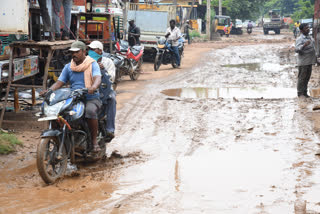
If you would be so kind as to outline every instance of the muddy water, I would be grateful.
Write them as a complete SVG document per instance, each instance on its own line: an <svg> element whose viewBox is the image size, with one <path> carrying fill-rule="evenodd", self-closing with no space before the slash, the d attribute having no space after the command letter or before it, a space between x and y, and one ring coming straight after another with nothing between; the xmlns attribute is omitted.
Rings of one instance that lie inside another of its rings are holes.
<svg viewBox="0 0 320 214"><path fill-rule="evenodd" d="M310 213L320 212L320 185L319 161L314 154L319 141L310 121L310 101L297 100L294 96L296 70L293 63L294 58L286 58L280 53L289 45L265 45L264 44L226 48L212 51L197 65L187 71L153 82L143 92L117 112L117 136L108 148L109 160L94 165L80 166L79 175L66 178L54 186L44 186L36 173L27 168L21 168L21 179L14 182L10 170L4 170L0 176L11 183L1 183L0 189L4 189L5 193L0 193L0 213L20 212L47 213L232 213L294 213L294 206L297 201L307 201L306 208ZM256 64L258 68L250 68L247 64ZM10 163L19 166L19 161ZM16 200L18 194L25 195ZM31 184L29 177L35 178Z"/></svg>
<svg viewBox="0 0 320 214"><path fill-rule="evenodd" d="M285 99L286 98L296 98L296 89L292 88L238 88L234 87L232 88L191 88L169 89L164 90L160 92L168 96L187 98L216 98L214 99L221 98L258 98L277 99L281 98Z"/></svg>
<svg viewBox="0 0 320 214"><path fill-rule="evenodd" d="M294 203L307 200L306 206L309 211L320 212L319 200L317 196L319 192L320 174L316 172L320 168L319 161L314 154L317 148L318 139L313 131L311 122L307 118L304 110L299 107L302 101L295 98L295 71L294 64L285 64L283 58L279 53L288 46L257 45L228 48L214 51L208 55L203 64L183 73L158 81L147 88L146 93L137 97L119 117L120 121L132 121L120 127L120 135L111 146L124 154L138 150L148 157L148 161L122 170L117 181L118 187L97 211L102 213L108 211L116 213L288 213L294 213ZM248 64L258 65L259 69L248 67ZM294 61L293 57L285 61Z"/></svg>

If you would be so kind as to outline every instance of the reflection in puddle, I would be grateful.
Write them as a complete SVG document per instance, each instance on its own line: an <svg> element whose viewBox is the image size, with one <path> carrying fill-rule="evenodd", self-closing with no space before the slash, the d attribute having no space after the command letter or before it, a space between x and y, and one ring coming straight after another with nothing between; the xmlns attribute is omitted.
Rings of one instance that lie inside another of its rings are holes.
<svg viewBox="0 0 320 214"><path fill-rule="evenodd" d="M224 65L221 67L234 68L243 68L248 70L249 71L259 71L261 68L261 64L259 63L247 63L243 64L230 64Z"/></svg>
<svg viewBox="0 0 320 214"><path fill-rule="evenodd" d="M221 98L263 98L271 99L288 98L292 98L296 97L296 89L292 88L239 88L233 87L235 88L188 88L170 89L164 90L160 93L166 94L164 95L185 98L216 98L214 99Z"/></svg>

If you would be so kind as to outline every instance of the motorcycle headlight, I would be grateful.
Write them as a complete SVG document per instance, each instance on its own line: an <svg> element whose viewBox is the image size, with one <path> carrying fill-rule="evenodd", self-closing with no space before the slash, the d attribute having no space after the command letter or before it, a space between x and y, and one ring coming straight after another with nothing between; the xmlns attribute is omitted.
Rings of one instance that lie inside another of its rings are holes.
<svg viewBox="0 0 320 214"><path fill-rule="evenodd" d="M58 113L59 115L61 109L64 105L66 102L66 100L59 102L54 105L50 106L46 103L45 102L43 107L44 109L44 114L47 116L58 116Z"/></svg>

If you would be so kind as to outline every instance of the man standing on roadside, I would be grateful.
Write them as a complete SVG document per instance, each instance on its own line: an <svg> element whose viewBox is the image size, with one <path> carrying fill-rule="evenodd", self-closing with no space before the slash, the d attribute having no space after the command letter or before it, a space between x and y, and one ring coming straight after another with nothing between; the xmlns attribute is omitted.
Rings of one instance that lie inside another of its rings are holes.
<svg viewBox="0 0 320 214"><path fill-rule="evenodd" d="M53 22L55 33L55 39L58 40L62 39L63 40L69 40L69 34L71 22L71 11L73 3L73 0L53 0ZM64 13L64 22L63 20L64 25L63 32L61 36L60 23L60 18L59 14L60 14L61 5L63 5Z"/></svg>
<svg viewBox="0 0 320 214"><path fill-rule="evenodd" d="M140 28L138 27L134 24L134 20L132 19L130 20L129 21L128 38L129 45L131 46L140 45Z"/></svg>
<svg viewBox="0 0 320 214"><path fill-rule="evenodd" d="M310 79L312 71L312 65L316 63L317 62L316 55L315 44L314 39L310 36L309 35L310 30L308 24L303 23L299 27L301 33L300 37L296 40L295 50L298 54L297 60L298 62L298 67L299 71L298 76L297 91L298 97L303 97L307 98L310 97L307 93L308 87L308 83Z"/></svg>
<svg viewBox="0 0 320 214"><path fill-rule="evenodd" d="M193 29L190 25L190 23L188 19L186 22L186 25L184 29L186 37L188 40L188 44L191 44L191 41L190 34L189 30L193 30Z"/></svg>
<svg viewBox="0 0 320 214"><path fill-rule="evenodd" d="M170 20L170 27L167 29L165 37L167 38L169 43L171 43L171 47L175 55L176 59L176 63L178 68L180 67L180 56L178 47L179 45L179 39L181 38L181 34L180 29L176 27L176 23L175 20Z"/></svg>

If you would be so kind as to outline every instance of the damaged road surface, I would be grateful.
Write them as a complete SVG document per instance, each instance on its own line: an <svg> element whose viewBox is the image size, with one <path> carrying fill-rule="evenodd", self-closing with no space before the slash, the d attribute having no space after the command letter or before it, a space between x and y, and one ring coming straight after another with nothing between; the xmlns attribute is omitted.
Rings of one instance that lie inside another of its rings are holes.
<svg viewBox="0 0 320 214"><path fill-rule="evenodd" d="M120 123L118 137L112 147L124 154L139 150L149 158L146 162L126 168L119 173L117 188L109 199L102 202L98 211L104 212L116 209L121 213L290 213L294 213L294 204L306 200L308 210L320 212L320 164L315 155L318 139L313 132L311 123L307 120L296 99L294 58L285 56L281 53L289 45L250 45L226 48L212 51L197 65L190 70L156 82L147 87L144 94L138 96L122 110L119 119ZM252 63L258 65L253 67L243 66Z"/></svg>
<svg viewBox="0 0 320 214"><path fill-rule="evenodd" d="M117 113L117 136L107 149L109 158L106 162L80 167L79 175L75 177L68 177L53 186L45 186L35 172L32 178L24 178L26 182L33 180L28 186L17 182L0 185L3 190L0 194L0 213L14 211L40 213L203 213L295 213L295 208L307 209L308 213L320 212L320 163L315 154L318 148L318 137L314 131L312 122L307 116L309 109L300 107L311 101L302 101L297 99L295 90L296 74L295 61L288 51L289 43L234 46L213 50L204 56L202 60L190 69L159 80L155 80ZM9 181L10 170L0 175ZM27 169L21 168L21 177Z"/></svg>

